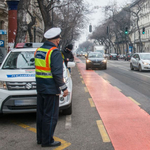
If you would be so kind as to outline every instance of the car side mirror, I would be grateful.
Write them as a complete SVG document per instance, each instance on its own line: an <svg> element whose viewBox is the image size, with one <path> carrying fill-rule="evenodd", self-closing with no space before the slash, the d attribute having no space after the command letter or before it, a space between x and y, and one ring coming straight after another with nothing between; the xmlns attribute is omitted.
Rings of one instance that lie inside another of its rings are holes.
<svg viewBox="0 0 150 150"><path fill-rule="evenodd" d="M30 61L33 62L35 61L34 58L31 58Z"/></svg>

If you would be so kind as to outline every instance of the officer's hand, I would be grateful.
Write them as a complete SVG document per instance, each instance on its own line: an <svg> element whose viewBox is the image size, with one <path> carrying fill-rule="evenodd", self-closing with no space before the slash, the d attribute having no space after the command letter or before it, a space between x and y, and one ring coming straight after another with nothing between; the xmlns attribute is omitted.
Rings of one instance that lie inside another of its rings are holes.
<svg viewBox="0 0 150 150"><path fill-rule="evenodd" d="M69 61L69 58L67 58L67 61Z"/></svg>
<svg viewBox="0 0 150 150"><path fill-rule="evenodd" d="M63 97L66 97L68 95L68 91L67 88L64 92L63 90Z"/></svg>

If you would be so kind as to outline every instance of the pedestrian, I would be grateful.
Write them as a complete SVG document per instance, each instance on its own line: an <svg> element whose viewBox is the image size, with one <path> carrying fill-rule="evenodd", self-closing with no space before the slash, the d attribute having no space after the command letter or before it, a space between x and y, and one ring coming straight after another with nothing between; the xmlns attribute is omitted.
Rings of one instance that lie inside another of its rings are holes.
<svg viewBox="0 0 150 150"><path fill-rule="evenodd" d="M59 111L59 95L62 89L64 97L68 95L68 92L67 87L63 80L63 61L62 56L60 50L56 47L58 47L60 41L60 37L61 29L59 28L54 27L45 32L44 37L47 39L41 47L36 50L35 55L35 70L36 74L37 96L37 144L41 144L42 147L47 147L60 146L62 142L56 141L55 142L53 136L58 119Z"/></svg>
<svg viewBox="0 0 150 150"><path fill-rule="evenodd" d="M68 61L74 61L74 57L72 53L73 46L74 45L70 44L66 46L64 50L62 50L62 52L64 56L64 61L66 66L69 70L71 73L71 68L68 68L67 65Z"/></svg>

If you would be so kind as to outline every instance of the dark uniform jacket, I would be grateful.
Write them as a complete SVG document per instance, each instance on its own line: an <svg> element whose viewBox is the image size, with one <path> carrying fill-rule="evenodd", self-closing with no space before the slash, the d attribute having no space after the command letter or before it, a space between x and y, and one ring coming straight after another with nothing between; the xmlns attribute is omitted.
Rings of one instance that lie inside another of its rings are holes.
<svg viewBox="0 0 150 150"><path fill-rule="evenodd" d="M66 67L67 65L67 61L68 63L67 58L69 58L69 61L74 61L74 57L71 51L70 51L66 49L62 50L62 52L64 56L64 60Z"/></svg>
<svg viewBox="0 0 150 150"><path fill-rule="evenodd" d="M36 77L37 88L37 92L39 93L48 94L60 94L60 90L64 91L65 89L66 91L67 87L63 80L63 61L61 53L59 49L55 49L55 51L54 49L51 55L51 71L53 78L38 78ZM40 47L42 48L51 49L49 48L56 47L54 44L48 41L47 41ZM36 55L35 56L36 58Z"/></svg>

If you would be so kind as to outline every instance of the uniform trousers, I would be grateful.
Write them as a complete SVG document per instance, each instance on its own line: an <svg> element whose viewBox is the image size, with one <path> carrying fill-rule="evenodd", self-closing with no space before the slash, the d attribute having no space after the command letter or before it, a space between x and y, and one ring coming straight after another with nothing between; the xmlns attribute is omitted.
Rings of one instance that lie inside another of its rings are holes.
<svg viewBox="0 0 150 150"><path fill-rule="evenodd" d="M44 94L38 93L37 96L37 141L42 143L42 145L47 145L54 142L54 141L53 137L56 125L58 120L59 110L59 96L54 95L50 94Z"/></svg>

